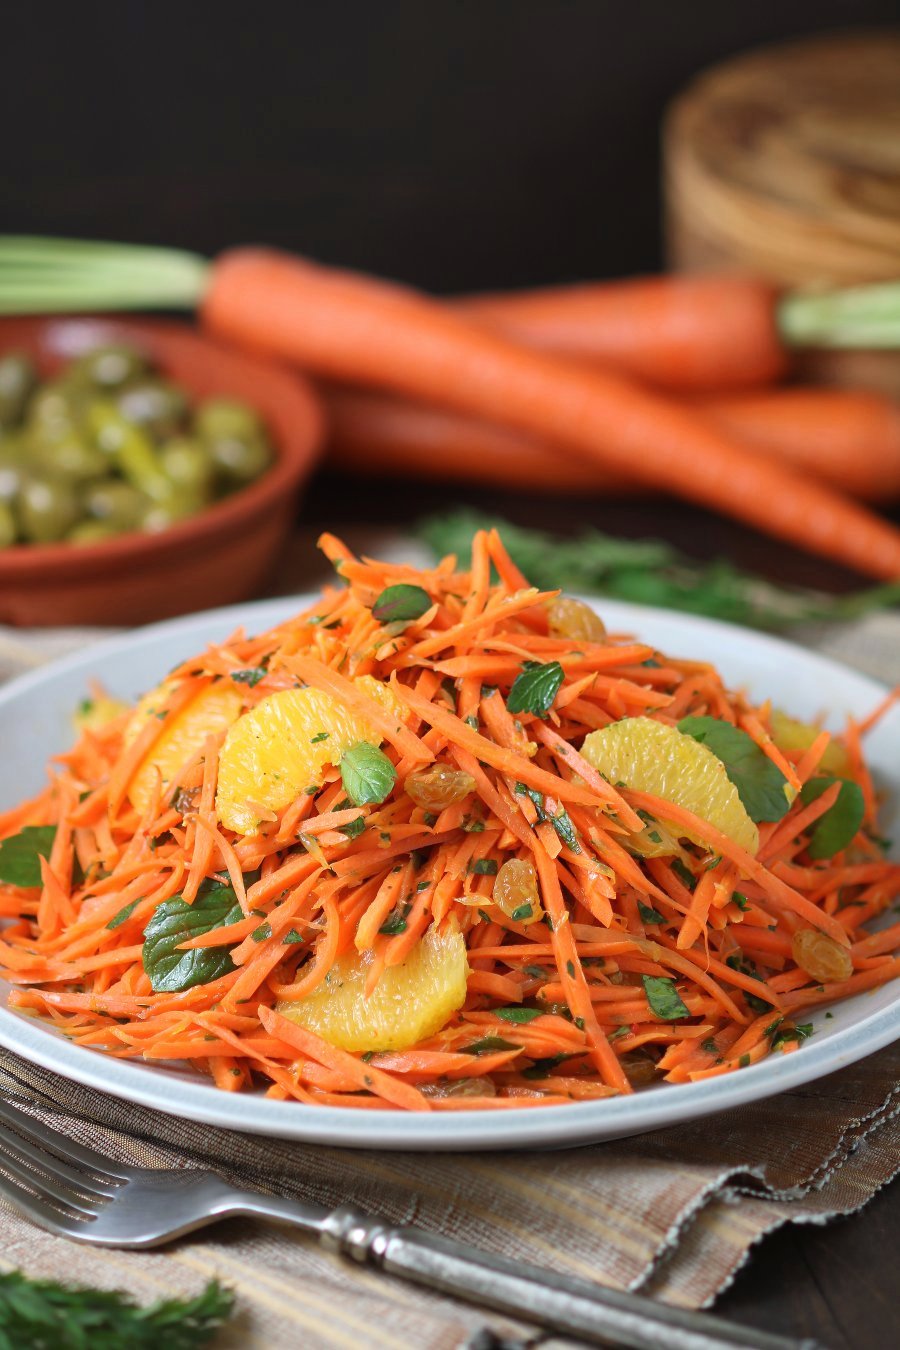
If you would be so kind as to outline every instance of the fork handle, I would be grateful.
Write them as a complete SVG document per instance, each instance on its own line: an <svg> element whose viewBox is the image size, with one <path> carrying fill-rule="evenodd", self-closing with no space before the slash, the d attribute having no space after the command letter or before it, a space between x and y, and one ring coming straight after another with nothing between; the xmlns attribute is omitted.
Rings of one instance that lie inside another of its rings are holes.
<svg viewBox="0 0 900 1350"><path fill-rule="evenodd" d="M693 1312L488 1253L411 1227L394 1227L376 1217L347 1207L332 1212L321 1227L321 1241L327 1248L402 1277L436 1292L452 1295L558 1332L565 1332L591 1344L624 1346L637 1350L657 1350L661 1343L674 1350L817 1350L816 1341L798 1341L732 1324L709 1314Z"/></svg>

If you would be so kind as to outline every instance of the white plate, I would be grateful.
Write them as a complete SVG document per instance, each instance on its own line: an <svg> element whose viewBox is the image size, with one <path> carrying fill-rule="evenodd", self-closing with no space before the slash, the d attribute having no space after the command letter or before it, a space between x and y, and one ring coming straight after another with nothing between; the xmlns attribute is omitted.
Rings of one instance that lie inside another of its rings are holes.
<svg viewBox="0 0 900 1350"><path fill-rule="evenodd" d="M795 1054L774 1056L742 1071L695 1084L658 1086L632 1096L559 1107L433 1115L386 1111L376 1113L272 1101L255 1094L227 1094L182 1071L113 1059L73 1044L43 1024L0 1007L0 1044L74 1081L159 1110L201 1122L276 1137L355 1147L432 1150L565 1146L619 1137L683 1122L769 1096L828 1074L900 1038L900 980L890 985L835 1005L831 1020L821 1008L814 1016L815 1035ZM243 624L251 634L281 621L308 601L300 598L233 607L157 625L108 641L10 683L0 694L0 810L42 787L49 758L72 741L71 714L92 676L99 676L112 693L131 700L155 683L176 663ZM611 630L636 633L671 654L714 661L732 686L746 685L757 700L768 697L801 717L827 710L830 726L840 728L845 714L865 715L885 693L878 683L793 645L732 626L634 605L598 601L598 608ZM869 759L880 783L891 791L883 826L888 834L897 826L900 782L900 712L895 708L869 741ZM4 1004L9 987L0 980L0 997Z"/></svg>

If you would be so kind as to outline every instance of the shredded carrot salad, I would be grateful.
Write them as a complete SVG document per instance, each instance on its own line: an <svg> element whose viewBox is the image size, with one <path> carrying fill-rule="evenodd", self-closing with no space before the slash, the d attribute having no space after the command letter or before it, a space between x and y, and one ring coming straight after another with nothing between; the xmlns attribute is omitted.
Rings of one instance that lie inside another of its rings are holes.
<svg viewBox="0 0 900 1350"><path fill-rule="evenodd" d="M448 557L430 572L358 559L330 535L320 542L342 580L308 611L255 638L240 631L178 667L137 711L110 706L55 763L45 791L0 817L0 970L13 985L10 1006L47 1018L75 1042L119 1057L186 1062L226 1091L263 1087L271 1098L372 1109L493 1109L596 1099L655 1082L699 1081L798 1048L813 1029L802 1015L900 975L900 924L870 929L900 891L900 865L886 859L861 741L884 709L835 737L727 689L712 664L668 657L636 640L608 635L587 605L529 588L493 531L476 535L470 573ZM706 816L696 808L700 768L708 787Z"/></svg>

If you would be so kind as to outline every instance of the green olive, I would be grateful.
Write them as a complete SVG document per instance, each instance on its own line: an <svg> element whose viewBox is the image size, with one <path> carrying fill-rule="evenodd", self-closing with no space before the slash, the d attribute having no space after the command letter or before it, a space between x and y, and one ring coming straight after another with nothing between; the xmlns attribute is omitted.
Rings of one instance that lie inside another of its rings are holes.
<svg viewBox="0 0 900 1350"><path fill-rule="evenodd" d="M75 545L86 546L119 536L123 531L109 522L96 520L81 521L66 536L67 541Z"/></svg>
<svg viewBox="0 0 900 1350"><path fill-rule="evenodd" d="M0 502L11 503L18 496L25 476L27 460L24 448L19 440L14 442L11 438L0 443Z"/></svg>
<svg viewBox="0 0 900 1350"><path fill-rule="evenodd" d="M186 489L176 491L167 503L151 503L145 510L140 525L141 530L148 533L158 533L195 514L204 507L205 501Z"/></svg>
<svg viewBox="0 0 900 1350"><path fill-rule="evenodd" d="M103 452L86 440L71 433L55 441L39 441L33 446L32 461L39 470L75 482L84 482L103 477L108 471L108 461Z"/></svg>
<svg viewBox="0 0 900 1350"><path fill-rule="evenodd" d="M27 540L37 543L51 543L62 539L81 517L81 511L78 495L72 484L61 479L35 474L26 478L21 487L18 502L18 513L22 532Z"/></svg>
<svg viewBox="0 0 900 1350"><path fill-rule="evenodd" d="M214 466L210 453L200 441L186 437L179 437L166 442L160 450L160 461L162 468L176 487L185 489L197 495L202 499L209 499L213 490Z"/></svg>
<svg viewBox="0 0 900 1350"><path fill-rule="evenodd" d="M120 413L128 420L140 426L157 439L173 436L183 424L188 408L188 400L183 390L170 382L147 376L125 386L116 398L116 404Z"/></svg>
<svg viewBox="0 0 900 1350"><path fill-rule="evenodd" d="M34 364L28 355L18 352L9 352L0 358L0 425L12 426L22 420L28 400L37 382L37 374Z"/></svg>
<svg viewBox="0 0 900 1350"><path fill-rule="evenodd" d="M63 425L68 431L77 425L81 412L80 400L75 394L72 388L59 381L46 383L35 392L29 403L27 413L29 427L42 430Z"/></svg>
<svg viewBox="0 0 900 1350"><path fill-rule="evenodd" d="M202 403L197 407L194 418L194 430L203 439L210 442L221 439L255 439L264 432L260 420L254 409L241 401L224 398L212 398Z"/></svg>
<svg viewBox="0 0 900 1350"><path fill-rule="evenodd" d="M18 531L14 514L11 507L6 501L0 500L0 549L5 548L15 543Z"/></svg>
<svg viewBox="0 0 900 1350"><path fill-rule="evenodd" d="M91 485L84 491L82 499L84 510L88 517L109 527L115 531L120 532L138 528L147 505L147 498L130 484L113 479L108 479Z"/></svg>
<svg viewBox="0 0 900 1350"><path fill-rule="evenodd" d="M269 466L271 459L271 452L267 444L260 438L242 439L225 437L208 442L209 449L220 485L226 491L246 485L261 476Z"/></svg>
<svg viewBox="0 0 900 1350"><path fill-rule="evenodd" d="M112 343L96 347L84 354L69 368L74 378L83 377L96 388L105 391L116 390L146 371L148 362L143 354L126 344Z"/></svg>
<svg viewBox="0 0 900 1350"><path fill-rule="evenodd" d="M111 458L128 482L154 500L164 504L172 494L172 486L161 465L152 441L142 429L124 417L115 404L107 400L94 400L87 409L87 423L99 449Z"/></svg>

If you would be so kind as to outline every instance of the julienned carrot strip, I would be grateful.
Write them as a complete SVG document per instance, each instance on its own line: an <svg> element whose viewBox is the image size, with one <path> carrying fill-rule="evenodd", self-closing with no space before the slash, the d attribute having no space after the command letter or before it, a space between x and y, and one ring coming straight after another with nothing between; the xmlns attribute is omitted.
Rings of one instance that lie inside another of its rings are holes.
<svg viewBox="0 0 900 1350"><path fill-rule="evenodd" d="M451 713L421 698L407 687L398 684L395 689L400 698L425 721L444 733L451 742L506 774L545 793L549 792L563 801L595 806L602 803L598 793L567 782L534 766L529 760L497 746Z"/></svg>
<svg viewBox="0 0 900 1350"><path fill-rule="evenodd" d="M628 790L628 796L637 806L681 824L707 841L738 867L741 873L755 880L771 897L775 902L803 917L839 942L845 943L845 934L840 925L772 873L767 871L758 861L710 823L702 820L689 810L662 798L634 790Z"/></svg>
<svg viewBox="0 0 900 1350"><path fill-rule="evenodd" d="M408 1110L429 1110L430 1102L417 1089L333 1046L312 1032L289 1020L273 1010L261 1007L259 1013L261 1022L267 1031L290 1044L304 1056L344 1073L353 1080L359 1090L370 1091L396 1106Z"/></svg>

